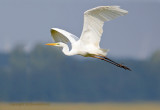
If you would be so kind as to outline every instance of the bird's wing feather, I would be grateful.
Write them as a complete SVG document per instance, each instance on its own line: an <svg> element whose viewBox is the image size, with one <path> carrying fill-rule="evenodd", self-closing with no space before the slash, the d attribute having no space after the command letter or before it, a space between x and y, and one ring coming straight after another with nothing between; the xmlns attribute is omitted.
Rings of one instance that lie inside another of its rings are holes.
<svg viewBox="0 0 160 110"><path fill-rule="evenodd" d="M71 44L78 40L79 38L72 34L64 30L56 28L51 28L50 32L51 30L51 35L54 41L57 42L61 42L66 43L71 42Z"/></svg>
<svg viewBox="0 0 160 110"><path fill-rule="evenodd" d="M84 22L83 29L80 39L83 43L90 44L92 43L94 45L98 47L99 47L99 43L101 38L101 36L103 32L103 25L105 21L109 21L113 19L119 17L117 16L122 16L128 13L128 11L122 9L121 10L119 6L102 6L98 7L88 10L85 12L84 13Z"/></svg>

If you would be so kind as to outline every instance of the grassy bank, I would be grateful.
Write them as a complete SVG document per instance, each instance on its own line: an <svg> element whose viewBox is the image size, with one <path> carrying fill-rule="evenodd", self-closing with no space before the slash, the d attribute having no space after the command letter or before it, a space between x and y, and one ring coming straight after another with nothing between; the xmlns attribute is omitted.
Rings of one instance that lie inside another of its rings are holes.
<svg viewBox="0 0 160 110"><path fill-rule="evenodd" d="M160 103L0 103L0 110L160 110Z"/></svg>

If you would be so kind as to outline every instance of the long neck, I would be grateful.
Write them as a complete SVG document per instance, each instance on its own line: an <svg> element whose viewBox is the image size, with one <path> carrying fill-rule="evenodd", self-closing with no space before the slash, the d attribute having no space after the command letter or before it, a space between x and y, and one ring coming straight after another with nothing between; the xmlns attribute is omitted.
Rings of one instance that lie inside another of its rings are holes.
<svg viewBox="0 0 160 110"><path fill-rule="evenodd" d="M69 51L69 49L68 45L64 44L63 43L62 49L63 47L62 51L65 55L69 56L73 55L71 51Z"/></svg>

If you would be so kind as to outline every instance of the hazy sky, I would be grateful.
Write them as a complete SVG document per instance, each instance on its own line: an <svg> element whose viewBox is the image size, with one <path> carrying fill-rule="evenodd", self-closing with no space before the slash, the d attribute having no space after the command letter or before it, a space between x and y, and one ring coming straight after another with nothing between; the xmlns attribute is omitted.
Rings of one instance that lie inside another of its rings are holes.
<svg viewBox="0 0 160 110"><path fill-rule="evenodd" d="M119 56L120 57L143 58L149 57L153 52L160 48L160 11L160 0L108 0L77 0L79 1L73 0L0 0L0 51L7 52L13 47L18 44L25 44L26 49L31 47L35 44L39 42L43 44L44 43L51 42L50 32L50 28L55 27L61 28L66 30L74 34L79 37L81 33L83 25L83 14L86 10L97 6L104 5L120 5L120 7L129 11L128 15L119 18L109 22L106 22L104 26L104 32L102 37L101 46L103 48L110 49L109 55Z"/></svg>

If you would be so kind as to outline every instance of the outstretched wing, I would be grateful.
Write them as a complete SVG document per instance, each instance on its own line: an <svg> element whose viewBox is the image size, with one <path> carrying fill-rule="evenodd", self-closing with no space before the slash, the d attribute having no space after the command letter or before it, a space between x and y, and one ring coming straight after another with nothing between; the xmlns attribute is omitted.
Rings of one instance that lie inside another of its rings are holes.
<svg viewBox="0 0 160 110"><path fill-rule="evenodd" d="M80 39L83 43L87 44L91 44L91 43L96 46L99 47L99 43L101 38L101 36L103 32L103 25L105 21L109 21L116 18L120 16L122 16L128 13L128 11L122 9L121 10L119 6L101 6L94 8L86 11L85 13L84 11L84 24L82 33Z"/></svg>
<svg viewBox="0 0 160 110"><path fill-rule="evenodd" d="M71 44L78 40L79 38L72 34L64 30L56 28L51 28L51 31L50 29L52 37L55 42L61 42L66 43L71 42Z"/></svg>

